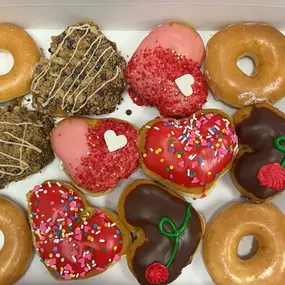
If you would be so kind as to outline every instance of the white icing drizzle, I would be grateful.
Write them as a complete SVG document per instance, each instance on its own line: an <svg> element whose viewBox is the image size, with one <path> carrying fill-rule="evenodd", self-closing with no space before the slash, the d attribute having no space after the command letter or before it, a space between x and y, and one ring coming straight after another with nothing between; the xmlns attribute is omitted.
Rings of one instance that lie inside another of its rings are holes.
<svg viewBox="0 0 285 285"><path fill-rule="evenodd" d="M109 56L105 62L104 62L99 70L95 75L95 76L90 79L87 85L83 88L81 90L77 95L74 100L74 102L72 110L73 110L77 102L77 100L79 96L83 91L87 89L90 84L96 78L103 68L104 66L115 52L116 51L112 51L111 55ZM67 95L70 91L73 85L72 85L66 93L62 101L62 106L61 106L63 110L67 107L69 99L77 92L80 87L79 85L69 96L66 101L66 103L64 106L64 102ZM112 49L112 47L108 47L108 48L104 50L95 63L92 69L87 73L86 78L88 77L91 72L93 72L97 65L100 60L108 50Z"/></svg>
<svg viewBox="0 0 285 285"><path fill-rule="evenodd" d="M40 81L48 71L51 65L52 61L53 58L57 56L57 55L61 49L66 39L76 30L85 30L85 28L90 29L90 25L89 24L85 24L81 26L72 26L68 28L65 36L62 41L58 46L58 47L54 53L51 57L49 61L47 66L41 71L39 75L34 78L32 84L31 88L32 90L36 89Z"/></svg>
<svg viewBox="0 0 285 285"><path fill-rule="evenodd" d="M77 112L84 107L91 98L106 85L111 82L115 80L118 76L121 71L119 67L117 65L116 69L116 73L114 77L105 82L97 89L90 95L89 96L85 101L78 109L74 110L75 104L72 110L73 113L76 113Z"/></svg>
<svg viewBox="0 0 285 285"><path fill-rule="evenodd" d="M0 143L2 143L8 145L12 145L19 146L19 157L14 157L1 151L0 150L0 155L12 160L18 162L18 164L0 164L0 177L3 177L4 175L17 176L21 175L26 170L30 167L29 166L24 160L23 162L23 150L24 148L28 148L33 150L39 153L42 153L42 150L37 147L26 140L25 141L26 130L29 125L32 125L37 127L41 127L44 125L40 125L28 122L17 123L5 122L0 122L0 124L4 124L16 126L24 126L23 134L22 138L20 138L6 131L4 134L13 138L19 142L13 142L5 140L0 139ZM5 168L12 168L19 169L19 173L13 173L8 171L2 170Z"/></svg>
<svg viewBox="0 0 285 285"><path fill-rule="evenodd" d="M79 96L86 90L96 77L100 74L104 67L110 59L115 53L115 51L111 45L103 51L99 56L94 65L91 69L86 75L85 79L96 69L97 65L102 57L109 51L112 51L108 58L104 61L102 65L98 71L89 81L84 87L80 85L70 94L69 94L74 85L81 75L86 69L90 63L96 52L100 46L105 35L102 34L96 38L85 53L83 57L76 65L73 69L70 75L66 77L61 85L55 90L55 88L63 72L70 64L72 60L75 56L78 49L80 43L92 28L89 24L85 24L80 26L72 26L68 28L65 36L54 53L51 57L46 67L41 71L39 75L34 78L32 85L33 92L37 87L41 79L43 78L50 68L52 60L60 51L64 43L69 36L76 30L85 30L84 34L78 41L75 49L70 59L60 71L57 77L54 82L53 86L46 101L43 103L43 107L46 107L50 102L55 97L65 84L69 78L73 75L77 67L85 60L95 44L97 43L96 47L93 51L90 57L73 82L67 91L61 99L61 108L63 111L67 108L69 100L76 94L76 95L73 101L72 113L76 113L81 110L96 93L109 83L115 80L118 76L121 70L117 65L116 69L116 73L114 77L110 79L105 82L83 102L81 106L77 107Z"/></svg>
<svg viewBox="0 0 285 285"><path fill-rule="evenodd" d="M250 105L257 102L263 102L267 100L264 98L258 98L255 93L251 92L245 92L243 93L238 96L238 100L243 101L244 105Z"/></svg>
<svg viewBox="0 0 285 285"><path fill-rule="evenodd" d="M99 40L99 42L93 52L87 63L82 69L73 82L68 91L64 96L62 100L62 107L64 106L64 102L65 98L70 91L73 86L80 76L85 70L88 65L92 59L92 58L100 45L103 37L103 35L100 35L92 44L85 54L84 53L84 58L79 61L75 67L70 75L66 77L62 84L58 88L54 94L52 95L50 99L53 99L61 89L69 78L72 76L78 66L83 62L95 43Z"/></svg>

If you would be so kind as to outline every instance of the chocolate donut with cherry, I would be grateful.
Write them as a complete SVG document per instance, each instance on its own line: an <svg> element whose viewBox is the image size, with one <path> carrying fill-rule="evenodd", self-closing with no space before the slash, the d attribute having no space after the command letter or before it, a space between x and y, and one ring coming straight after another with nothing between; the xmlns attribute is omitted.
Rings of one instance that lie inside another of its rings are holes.
<svg viewBox="0 0 285 285"><path fill-rule="evenodd" d="M179 23L169 23L157 27L142 41L129 62L126 71L126 78L129 85L129 94L133 100L138 105L156 106L162 116L177 117L183 117L188 116L200 109L206 101L208 92L204 76L200 69L204 57L205 51L204 45L201 37L198 32L188 25Z"/></svg>
<svg viewBox="0 0 285 285"><path fill-rule="evenodd" d="M138 129L126 121L115 119L95 119L79 117L67 118L61 121L53 130L51 134L51 139L52 147L56 156L61 160L65 171L77 187L82 191L92 196L98 196L103 195L115 188L120 180L128 178L136 169L139 162L138 133Z"/></svg>
<svg viewBox="0 0 285 285"><path fill-rule="evenodd" d="M261 201L271 200L285 190L285 114L280 111L271 105L266 103L261 103L251 106L245 107L237 111L234 116L234 121L241 146L238 155L231 172L232 179L235 185L242 195L250 199Z"/></svg>
<svg viewBox="0 0 285 285"><path fill-rule="evenodd" d="M169 284L178 278L184 267L190 264L203 236L205 226L205 222L203 218L185 198L149 180L136 180L128 186L121 195L118 205L118 210L119 216L126 226L132 233L136 234L137 238L133 243L127 255L128 266L130 270L141 285L160 284Z"/></svg>

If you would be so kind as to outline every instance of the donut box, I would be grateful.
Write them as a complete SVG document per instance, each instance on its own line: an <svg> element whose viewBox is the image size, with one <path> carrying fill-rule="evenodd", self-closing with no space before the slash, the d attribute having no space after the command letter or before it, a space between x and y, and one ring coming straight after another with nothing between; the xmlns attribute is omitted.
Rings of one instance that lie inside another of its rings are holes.
<svg viewBox="0 0 285 285"><path fill-rule="evenodd" d="M97 0L71 1L61 0L40 1L32 0L2 0L0 4L0 22L6 22L13 23L25 28L35 41L43 54L48 59L50 55L49 50L52 36L61 34L67 26L85 21L93 21L98 25L108 39L116 43L118 51L127 63L143 40L153 28L163 23L178 21L189 23L199 32L205 46L213 35L223 27L236 22L265 22L277 28L281 31L285 31L285 22L284 18L285 6L282 0L274 0L270 2L263 0L246 1L242 0L233 0L222 2L207 0L202 2L181 0L176 1L164 0L149 1L113 0L101 1ZM58 156L56 158L39 172L29 176L23 180L11 183L1 190L0 195L10 199L18 205L27 213L32 214L32 207L28 210L26 194L45 181L62 181L68 183L73 183L70 177ZM207 223L223 208L233 202L242 201L241 194L236 188L228 171L216 180L209 195L203 195L202 199L198 199L201 195L193 198L187 195L187 191L179 192L203 217ZM109 114L91 115L88 117L99 120L111 119L118 119L129 123L138 130L154 119L160 116L159 109L149 106L138 106L133 102L126 89L122 95L123 101ZM86 273L91 278L74 281L65 280L65 284L75 284L86 285L90 284L123 285L131 285L138 284L128 266L128 261L126 257L118 258L118 254L111 254L112 262L106 261L103 265L115 262L114 266L108 265L108 270L97 273ZM85 204L101 209L105 208L117 214L117 205L123 191L136 179L149 179L139 166L132 174L125 177L105 191L106 195L88 195L88 191L79 192L86 198ZM212 280L203 262L203 247L199 246L190 266L184 267L180 276L170 284L179 285L191 284L196 285L215 285ZM20 285L51 285L62 284L55 271L51 274L42 263L41 257L33 253L31 263L25 273L15 284ZM217 109L231 116L238 110L215 99L209 90L207 102L203 105L203 109ZM13 57L8 53L0 52L0 75L7 73L13 66ZM252 74L255 68L252 60L244 56L236 65L247 74ZM252 240L249 236L241 240L238 250L240 255L248 253ZM282 193L271 202L285 214L285 194ZM281 111L285 113L285 97L273 105ZM27 94L23 102L24 105L31 109L31 95ZM5 241L0 230L0 249ZM104 180L111 179L112 174L108 173ZM96 230L89 236L96 239ZM111 235L115 234L120 229L114 228ZM63 119L56 117L55 124ZM121 250L120 245L116 243L116 247Z"/></svg>

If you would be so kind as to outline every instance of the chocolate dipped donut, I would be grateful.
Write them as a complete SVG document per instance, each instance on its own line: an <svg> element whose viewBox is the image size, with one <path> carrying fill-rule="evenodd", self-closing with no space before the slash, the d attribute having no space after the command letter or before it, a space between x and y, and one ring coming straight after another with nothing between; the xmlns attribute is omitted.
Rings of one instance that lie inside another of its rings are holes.
<svg viewBox="0 0 285 285"><path fill-rule="evenodd" d="M243 23L231 25L215 34L208 42L206 51L205 66L205 76L209 87L213 95L217 98L232 106L237 107L263 102L268 102L273 103L285 96L285 67L283 63L285 60L285 38L283 34L273 27L265 24ZM237 65L237 61L241 58L246 56L250 57L255 63L255 72L250 76L244 73Z"/></svg>
<svg viewBox="0 0 285 285"><path fill-rule="evenodd" d="M95 208L90 206L88 202L82 194L70 184L57 181L48 181L36 186L27 195L28 206L30 221L34 244L37 253L40 257L42 262L52 276L58 280L79 280L88 278L102 273L121 259L121 256L125 255L129 248L131 243L130 233L119 219L117 215L107 209Z"/></svg>
<svg viewBox="0 0 285 285"><path fill-rule="evenodd" d="M263 103L245 107L236 112L233 118L235 125L237 134L239 138L240 147L238 155L231 172L232 179L235 185L242 195L254 200L261 201L271 200L282 192L285 188L285 166L284 162L285 148L285 114L268 104Z"/></svg>
<svg viewBox="0 0 285 285"><path fill-rule="evenodd" d="M183 197L148 180L137 180L130 184L121 196L118 205L118 212L120 217L130 231L138 236L127 255L128 267L141 285L158 284L168 284L174 281L181 273L183 268L190 263L198 247L203 235L205 224L204 220L200 214Z"/></svg>
<svg viewBox="0 0 285 285"><path fill-rule="evenodd" d="M161 118L152 120L144 125L140 131L140 164L146 175L153 179L174 190L186 193L196 198L204 198L209 194L216 181L229 169L230 169L238 148L238 143L237 138L231 117L219 110L215 109L207 109L196 112L191 117L179 120L168 118L163 119Z"/></svg>
<svg viewBox="0 0 285 285"><path fill-rule="evenodd" d="M284 256L285 254L285 218L282 212L272 205L267 203L260 204L252 203L236 203L224 209L213 218L207 226L203 242L203 255L204 263L214 283L218 285L283 285L285 278ZM256 249L254 246L249 256L240 258L238 254L238 247L242 237L253 235L256 241Z"/></svg>

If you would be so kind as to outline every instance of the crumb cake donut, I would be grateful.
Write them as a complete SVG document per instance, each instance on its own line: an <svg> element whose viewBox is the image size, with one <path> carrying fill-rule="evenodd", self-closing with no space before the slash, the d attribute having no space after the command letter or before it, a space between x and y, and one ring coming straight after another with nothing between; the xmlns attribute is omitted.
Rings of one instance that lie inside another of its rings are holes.
<svg viewBox="0 0 285 285"><path fill-rule="evenodd" d="M203 42L199 34L191 27L185 24L175 23L170 23L159 26L150 33L142 42L139 46L128 64L126 71L126 79L130 86L128 91L130 96L137 105L143 105L156 106L162 115L172 117L184 117L190 115L201 108L206 101L208 92L204 77L200 69L204 56L205 50Z"/></svg>
<svg viewBox="0 0 285 285"><path fill-rule="evenodd" d="M242 195L250 199L261 201L271 200L281 193L285 190L285 149L284 145L285 137L285 114L268 104L261 103L255 105L242 108L236 112L233 116L237 134L239 138L240 145L240 149L235 162L231 171L231 176L235 185Z"/></svg>
<svg viewBox="0 0 285 285"><path fill-rule="evenodd" d="M133 243L127 255L127 260L129 269L141 285L160 284L168 284L173 282L181 273L184 267L190 264L203 236L205 226L205 222L203 218L195 209L191 204L186 201L183 197L148 180L136 180L127 187L120 197L118 204L118 212L121 219L132 233L136 234L137 238Z"/></svg>
<svg viewBox="0 0 285 285"><path fill-rule="evenodd" d="M2 196L0 196L0 229L4 236L4 242L3 246L0 250L0 284L12 285L22 276L28 265L32 256L32 238L27 218L23 211L15 204Z"/></svg>
<svg viewBox="0 0 285 285"><path fill-rule="evenodd" d="M6 74L0 76L0 103L5 102L24 95L30 91L31 84L32 80L32 75L35 68L41 56L40 51L32 37L25 31L21 28L15 25L6 23L0 23L0 49L11 53L14 60L14 64L11 70Z"/></svg>
<svg viewBox="0 0 285 285"><path fill-rule="evenodd" d="M204 262L210 276L215 284L220 285L283 285L285 277L284 257L285 253L285 216L275 206L265 203L261 204L237 203L224 209L213 218L207 226L203 242L203 256ZM256 240L256 246L248 257L239 258L238 253L238 246L242 238L253 234Z"/></svg>
<svg viewBox="0 0 285 285"><path fill-rule="evenodd" d="M285 94L285 67L283 63L285 60L285 38L283 34L273 27L263 24L244 23L242 24L234 24L220 31L211 38L207 45L205 64L205 74L208 85L211 91L215 97L234 107L240 107L266 101L272 103L282 98ZM237 61L241 58L246 56L250 57L255 62L255 71L250 77L238 68Z"/></svg>
<svg viewBox="0 0 285 285"><path fill-rule="evenodd" d="M79 280L91 277L102 273L121 259L121 256L125 255L131 244L131 240L130 233L119 219L117 215L106 209L94 208L90 206L82 194L69 184L56 181L48 181L36 187L28 193L27 197L31 229L32 229L34 245L37 253L40 257L42 262L54 278L58 280Z"/></svg>
<svg viewBox="0 0 285 285"><path fill-rule="evenodd" d="M228 115L219 110L213 109L206 109L197 112L188 118L178 120L163 118L155 119L145 124L140 131L140 162L142 169L146 175L153 179L174 190L183 192L197 198L204 198L209 194L216 181L230 168L237 152L238 144L237 138L232 120Z"/></svg>
<svg viewBox="0 0 285 285"><path fill-rule="evenodd" d="M51 134L51 142L55 155L61 160L66 172L76 186L89 195L96 196L104 195L115 187L121 179L128 178L136 169L139 163L139 157L138 140L139 134L137 128L125 121L114 119L102 119L78 118L67 118L61 121L54 129Z"/></svg>
<svg viewBox="0 0 285 285"><path fill-rule="evenodd" d="M99 115L113 112L122 99L122 94L125 89L125 85L124 72L126 64L124 59L117 50L116 44L107 39L95 24L91 22L86 22L68 27L65 31L58 36L52 38L51 46L49 50L51 54L50 59L42 58L33 76L32 88L33 100L33 107L40 112L56 115L65 115L69 116L78 115Z"/></svg>
<svg viewBox="0 0 285 285"><path fill-rule="evenodd" d="M54 125L52 119L45 115L44 116L34 111L30 111L23 107L17 107L0 106L0 188L2 188L10 182L21 180L32 174L39 172L44 167L53 160L54 157L49 136Z"/></svg>

